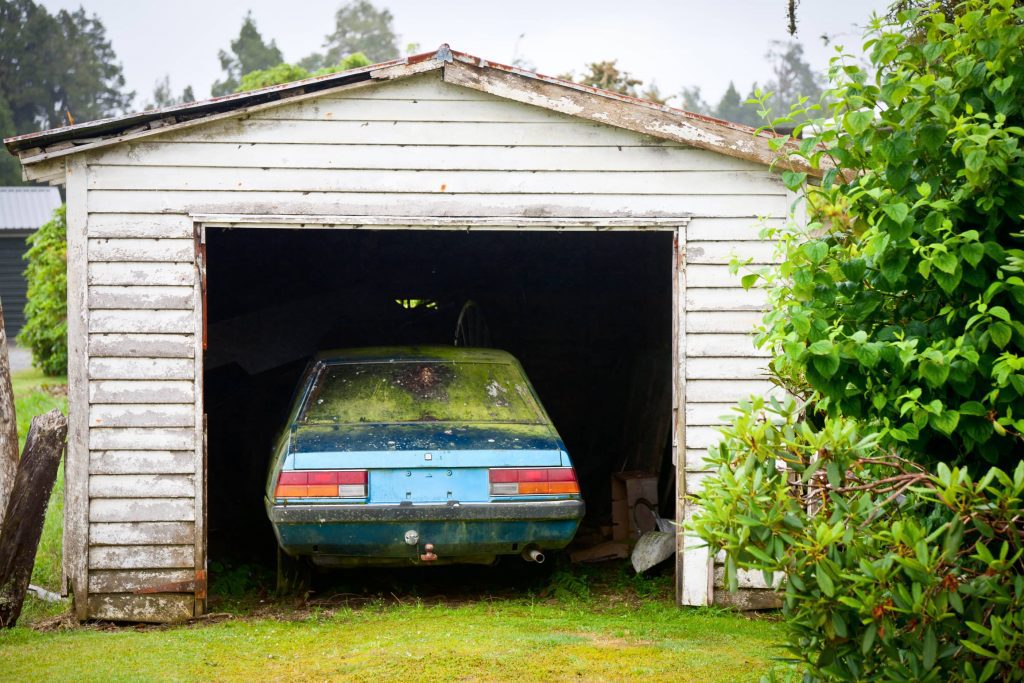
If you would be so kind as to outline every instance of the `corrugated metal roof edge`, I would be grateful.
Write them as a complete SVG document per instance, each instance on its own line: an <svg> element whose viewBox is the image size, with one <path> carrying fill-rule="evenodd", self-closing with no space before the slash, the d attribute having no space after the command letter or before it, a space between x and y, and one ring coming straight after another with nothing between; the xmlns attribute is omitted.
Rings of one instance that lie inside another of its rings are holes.
<svg viewBox="0 0 1024 683"><path fill-rule="evenodd" d="M292 96L305 94L363 80L369 80L371 72L392 66L418 63L432 59L436 53L431 52L326 75L267 87L257 90L112 117L6 138L4 144L10 152L14 153L34 147L84 138L122 133L127 129L171 117L180 122L277 100L285 100Z"/></svg>
<svg viewBox="0 0 1024 683"><path fill-rule="evenodd" d="M47 194L60 193L56 188L35 186L0 186L0 193L7 192L45 193Z"/></svg>
<svg viewBox="0 0 1024 683"><path fill-rule="evenodd" d="M52 218L55 209L61 205L61 196L56 187L1 186L0 191L0 235L7 237L25 232L31 233Z"/></svg>
<svg viewBox="0 0 1024 683"><path fill-rule="evenodd" d="M166 126L197 123L208 117L228 115L233 111L264 105L284 104L290 99L330 89L371 80L375 73L388 73L386 79L404 78L423 71L426 62L436 62L435 69L454 61L480 70L506 74L538 82L538 87L568 88L584 96L620 103L643 110L664 122L666 115L692 130L705 130L712 135L725 133L734 140L731 144L694 142L696 146L769 164L785 156L784 150L768 151L768 140L778 137L773 133L629 96L548 76L452 50L444 43L438 50L336 73L232 95L115 117L7 138L3 141L10 152L21 157L25 166L57 156L76 153L75 147L88 148L117 142L114 138L131 135L156 134ZM644 134L678 141L680 136L670 134L656 126L643 129ZM762 151L751 156L748 149L737 153L739 147L749 148L751 144ZM820 169L806 169L816 176L821 174ZM744 141L737 143L737 133Z"/></svg>

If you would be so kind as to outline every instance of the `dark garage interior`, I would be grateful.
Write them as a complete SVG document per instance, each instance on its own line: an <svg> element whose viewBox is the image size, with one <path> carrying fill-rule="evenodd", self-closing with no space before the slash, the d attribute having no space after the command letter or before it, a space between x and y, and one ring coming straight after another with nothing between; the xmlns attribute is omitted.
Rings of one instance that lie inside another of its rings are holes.
<svg viewBox="0 0 1024 683"><path fill-rule="evenodd" d="M661 515L672 518L675 506L674 471L671 462L671 416L672 232L416 230L211 228L207 230L206 287L207 348L204 366L204 396L208 435L208 528L210 561L274 563L275 541L261 501L273 440L284 422L296 383L310 355L324 349L369 346L452 344L463 309L461 343L488 345L508 351L520 360L566 444L575 465L587 506L585 525L597 529L610 523L610 475L622 470L648 470L658 475Z"/></svg>

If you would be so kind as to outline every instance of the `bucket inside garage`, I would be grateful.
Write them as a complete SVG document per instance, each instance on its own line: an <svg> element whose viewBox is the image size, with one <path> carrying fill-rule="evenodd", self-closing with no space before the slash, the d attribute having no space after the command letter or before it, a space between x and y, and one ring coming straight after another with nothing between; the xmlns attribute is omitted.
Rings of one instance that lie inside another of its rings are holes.
<svg viewBox="0 0 1024 683"><path fill-rule="evenodd" d="M320 350L378 346L459 344L484 345L510 352L521 362L572 456L588 509L583 529L598 530L611 524L611 476L619 471L648 470L657 477L661 515L672 518L675 508L674 469L671 456L672 380L673 231L543 231L208 228L206 232L206 304L207 348L204 360L204 407L207 415L208 557L211 564L261 563L273 567L277 546L261 500L273 443L284 424L297 382L310 357Z"/></svg>

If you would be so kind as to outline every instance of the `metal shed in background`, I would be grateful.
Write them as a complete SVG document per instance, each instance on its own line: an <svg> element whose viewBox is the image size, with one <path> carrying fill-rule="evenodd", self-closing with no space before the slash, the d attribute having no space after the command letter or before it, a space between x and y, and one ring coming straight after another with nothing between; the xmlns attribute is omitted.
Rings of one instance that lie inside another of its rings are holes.
<svg viewBox="0 0 1024 683"><path fill-rule="evenodd" d="M66 184L68 203L69 369L70 428L66 472L64 567L79 617L165 621L199 615L205 607L207 562L214 532L238 536L263 520L225 516L261 497L258 449L226 451L255 429L230 430L230 425L272 423L271 415L253 413L271 393L273 367L286 368L332 333L334 344L383 339L364 303L367 299L453 297L462 281L473 284L505 323L503 345L520 356L572 451L594 511L635 436L660 434L649 459L661 470L677 519L692 513L685 495L698 484L721 417L738 397L772 389L762 376L766 360L750 343L764 303L763 293L743 290L727 265L734 254L761 265L773 259L773 245L759 240L761 221L780 222L792 211L794 198L768 166L779 154L752 129L481 60L443 47L441 51L258 91L8 139L7 148L20 156L28 178ZM679 532L676 591L680 604L701 605L714 601L714 558ZM220 396L233 386L247 387L253 406L234 415ZM340 330L312 329L304 312L328 307ZM619 399L636 394L655 397L626 410ZM664 391L636 389L641 375ZM228 461L233 486L222 485Z"/></svg>
<svg viewBox="0 0 1024 683"><path fill-rule="evenodd" d="M6 334L10 338L16 336L24 324L24 311L27 285L24 275L26 264L23 257L28 248L24 240L42 225L51 219L54 211L61 203L59 190L54 187L0 187L0 299L2 303Z"/></svg>

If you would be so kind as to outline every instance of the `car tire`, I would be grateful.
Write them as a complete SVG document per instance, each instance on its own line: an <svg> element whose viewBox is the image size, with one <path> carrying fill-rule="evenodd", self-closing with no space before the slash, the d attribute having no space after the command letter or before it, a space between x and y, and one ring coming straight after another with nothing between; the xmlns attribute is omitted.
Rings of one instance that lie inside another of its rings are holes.
<svg viewBox="0 0 1024 683"><path fill-rule="evenodd" d="M279 597L307 593L311 587L312 575L310 563L304 558L288 556L279 546L277 552L276 592Z"/></svg>

